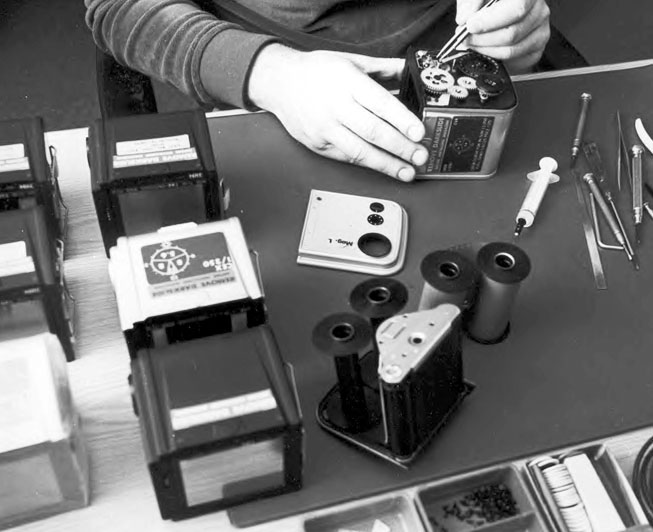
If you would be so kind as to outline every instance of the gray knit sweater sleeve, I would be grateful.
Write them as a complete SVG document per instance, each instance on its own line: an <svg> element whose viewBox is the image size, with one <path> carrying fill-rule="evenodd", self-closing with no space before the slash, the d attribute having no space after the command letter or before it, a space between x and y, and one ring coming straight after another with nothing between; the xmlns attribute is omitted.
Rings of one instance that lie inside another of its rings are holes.
<svg viewBox="0 0 653 532"><path fill-rule="evenodd" d="M188 0L85 0L87 25L91 28L95 41L100 48L109 52L121 63L146 74L172 84L199 102L210 104L223 102L240 107L250 107L246 92L250 68L259 50L266 44L277 40L272 37L248 32L234 24L219 20Z"/></svg>

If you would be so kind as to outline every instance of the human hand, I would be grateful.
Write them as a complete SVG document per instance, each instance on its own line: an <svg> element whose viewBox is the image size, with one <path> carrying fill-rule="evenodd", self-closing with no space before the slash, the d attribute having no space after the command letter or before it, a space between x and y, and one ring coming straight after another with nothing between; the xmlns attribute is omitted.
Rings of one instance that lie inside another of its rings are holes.
<svg viewBox="0 0 653 532"><path fill-rule="evenodd" d="M468 46L485 55L504 61L508 69L513 73L527 71L541 58L544 48L550 37L549 16L550 12L546 0L500 0L485 10L479 11L485 0L457 0L457 10L456 21L458 25L466 23L471 36L467 40Z"/></svg>
<svg viewBox="0 0 653 532"><path fill-rule="evenodd" d="M375 58L361 55L326 51L300 52L278 44L271 44L262 49L252 67L247 93L252 103L275 114L290 134L301 143L320 155L373 169L402 181L412 181L416 175L413 166L425 164L429 153L419 142L426 133L422 122L396 98L369 76L384 79L398 78L403 70L404 59Z"/></svg>

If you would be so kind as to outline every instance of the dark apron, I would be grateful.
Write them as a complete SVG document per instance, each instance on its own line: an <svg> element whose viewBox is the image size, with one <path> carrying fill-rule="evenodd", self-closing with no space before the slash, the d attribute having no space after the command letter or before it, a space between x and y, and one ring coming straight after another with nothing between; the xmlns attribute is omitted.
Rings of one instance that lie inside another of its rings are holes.
<svg viewBox="0 0 653 532"><path fill-rule="evenodd" d="M392 34L377 38L364 43L344 42L297 30L270 19L234 0L195 0L199 6L221 19L238 24L249 31L275 36L289 46L302 50L329 50L363 54L381 57L403 55L407 46L411 45L423 48L439 48L451 35L455 28L455 2L451 0L441 0L429 9L426 15L415 21L405 30L416 36L413 40L398 50ZM433 31L436 23L437 30Z"/></svg>

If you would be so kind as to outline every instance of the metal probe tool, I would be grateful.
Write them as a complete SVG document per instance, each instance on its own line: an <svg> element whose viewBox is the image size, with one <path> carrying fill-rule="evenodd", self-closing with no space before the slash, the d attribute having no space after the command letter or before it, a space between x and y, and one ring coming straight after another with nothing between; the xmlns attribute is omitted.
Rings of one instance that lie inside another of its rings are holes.
<svg viewBox="0 0 653 532"><path fill-rule="evenodd" d="M583 145L583 151L587 161L590 170L598 180L603 193L606 200L609 204L613 213L614 218L618 225L624 238L628 252L633 255L634 251L627 234L615 203L610 185L605 175L604 168L598 145L593 142L585 142ZM592 195L591 204L591 210L599 246L604 249L622 250L621 246L614 246L603 243L601 238L596 211L596 201Z"/></svg>
<svg viewBox="0 0 653 532"><path fill-rule="evenodd" d="M644 202L643 206L645 210L648 214L651 219L653 219L653 209L649 206L648 202ZM653 187L651 187L648 183L644 182L644 187L649 195L653 200Z"/></svg>
<svg viewBox="0 0 653 532"><path fill-rule="evenodd" d="M628 259L633 265L634 269L639 269L639 265L636 256L630 252L626 244L624 234L618 224L609 205L608 205L600 188L592 173L588 173L583 176L583 180L586 184L589 190L599 207L603 215L605 220L616 240L620 245L626 254Z"/></svg>
<svg viewBox="0 0 653 532"><path fill-rule="evenodd" d="M653 219L653 209L649 206L648 202L644 202L643 206L645 210L648 214L651 219Z"/></svg>
<svg viewBox="0 0 653 532"><path fill-rule="evenodd" d="M644 150L643 146L636 144L631 148L632 158L632 202L633 216L635 228L635 235L636 245L641 245L641 226L643 215L643 184L642 161L642 157Z"/></svg>
<svg viewBox="0 0 653 532"><path fill-rule="evenodd" d="M587 199L582 189L582 180L579 172L575 169L571 169L570 171L576 187L577 196L580 206L582 220L583 230L587 246L596 288L599 290L607 290L607 283L600 256L597 235L591 222Z"/></svg>
<svg viewBox="0 0 653 532"><path fill-rule="evenodd" d="M649 152L653 153L653 140L645 129L643 124L640 118L635 119L635 129L638 136L644 145L649 151ZM642 178L643 185L646 190L653 200L653 188ZM649 206L648 202L644 202L643 205L646 213L653 219L653 209Z"/></svg>
<svg viewBox="0 0 653 532"><path fill-rule="evenodd" d="M627 181L630 187L632 183L632 179L631 170L629 159L629 152L626 145L625 137L621 128L621 124L619 112L618 110L619 124L618 122L619 128L619 135L621 147L622 158L625 158L625 166L627 173L628 178Z"/></svg>
<svg viewBox="0 0 653 532"><path fill-rule="evenodd" d="M571 167L573 168L579 153L582 142L582 138L590 102L592 98L591 94L587 93L582 93L580 97L581 107L571 150Z"/></svg>
<svg viewBox="0 0 653 532"><path fill-rule="evenodd" d="M550 157L544 157L539 162L540 169L531 173L527 174L527 178L532 182L516 218L516 225L513 236L518 237L521 233L524 227L530 227L533 223L538 210L549 184L555 183L559 181L559 176L553 173L557 170L558 166L557 161Z"/></svg>
<svg viewBox="0 0 653 532"><path fill-rule="evenodd" d="M622 136L623 138L620 114L618 109L616 115L618 132L617 145L617 166L616 170L617 174L617 186L619 191L621 191L621 182L622 160Z"/></svg>

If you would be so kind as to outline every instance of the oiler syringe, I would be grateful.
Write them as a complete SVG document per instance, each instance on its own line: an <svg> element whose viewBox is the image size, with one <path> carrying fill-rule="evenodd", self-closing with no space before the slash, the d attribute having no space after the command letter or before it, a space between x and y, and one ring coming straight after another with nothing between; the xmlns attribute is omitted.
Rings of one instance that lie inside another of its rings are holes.
<svg viewBox="0 0 653 532"><path fill-rule="evenodd" d="M550 157L543 157L539 162L540 169L531 173L527 174L528 179L532 181L532 183L521 207L516 217L516 224L514 234L516 238L520 235L524 227L530 227L533 223L538 210L549 184L554 183L559 181L559 176L553 173L557 170L558 166L557 161Z"/></svg>

